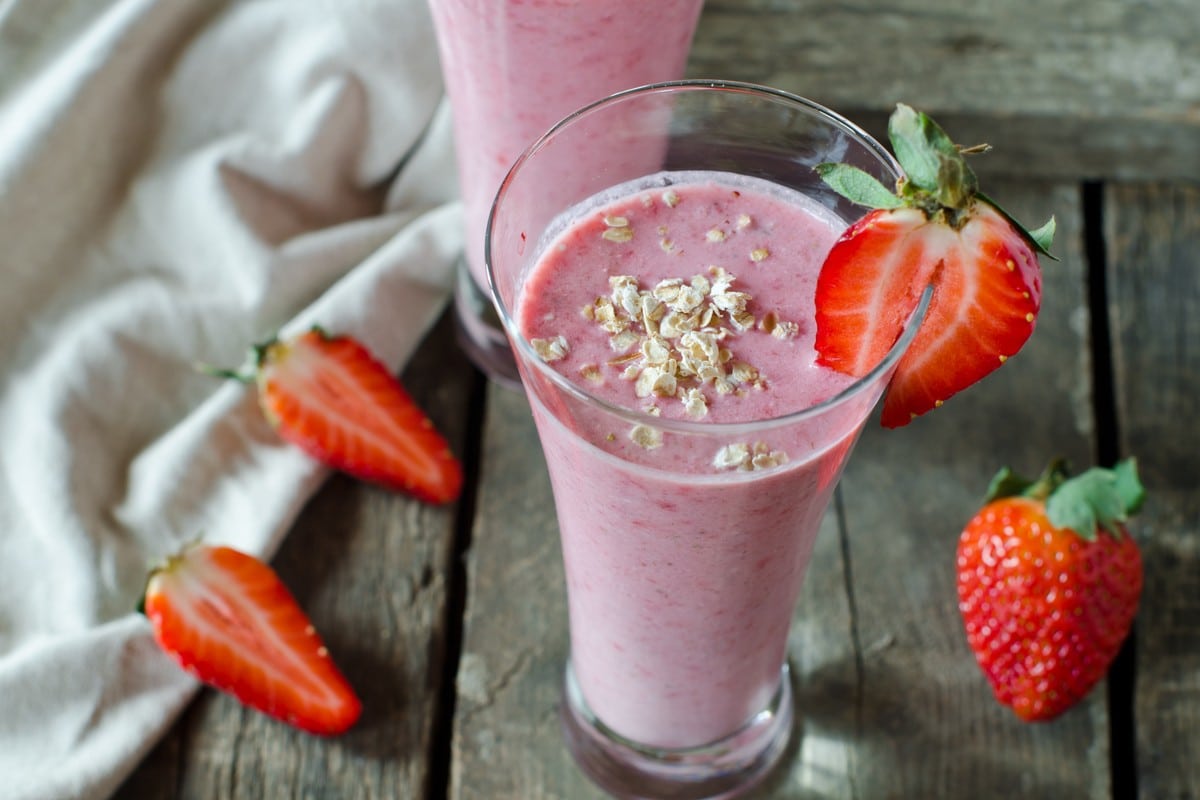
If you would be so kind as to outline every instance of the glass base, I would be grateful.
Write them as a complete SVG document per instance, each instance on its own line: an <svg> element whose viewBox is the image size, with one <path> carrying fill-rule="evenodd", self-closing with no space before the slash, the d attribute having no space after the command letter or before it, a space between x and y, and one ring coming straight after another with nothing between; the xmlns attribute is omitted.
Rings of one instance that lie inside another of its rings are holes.
<svg viewBox="0 0 1200 800"><path fill-rule="evenodd" d="M518 391L521 383L514 357L500 320L490 299L476 283L464 258L460 258L456 266L455 307L455 324L456 336L461 347L473 363L486 375L499 384Z"/></svg>
<svg viewBox="0 0 1200 800"><path fill-rule="evenodd" d="M794 712L789 670L786 663L782 666L780 687L766 708L751 719L744 727L722 740L700 747L681 749L661 749L636 744L607 728L587 707L569 662L564 677L563 699L560 715L567 745L582 771L596 784L614 797L629 800L711 800L737 797L757 785L772 769L786 750L794 723Z"/></svg>

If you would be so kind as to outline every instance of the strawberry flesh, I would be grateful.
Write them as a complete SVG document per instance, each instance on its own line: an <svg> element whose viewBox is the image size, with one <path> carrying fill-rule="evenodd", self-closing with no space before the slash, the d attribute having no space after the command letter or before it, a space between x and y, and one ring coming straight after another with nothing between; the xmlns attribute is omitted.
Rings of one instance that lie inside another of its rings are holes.
<svg viewBox="0 0 1200 800"><path fill-rule="evenodd" d="M926 252L928 242L917 233L927 226L924 215L914 208L894 211L872 211L849 227L838 240L827 257L819 275L816 293L816 347L819 363L857 377L863 376L880 363L901 335L908 316L917 305L922 288L930 279L934 264Z"/></svg>
<svg viewBox="0 0 1200 800"><path fill-rule="evenodd" d="M271 568L254 557L230 548L196 545L187 549L150 575L142 608L152 623L156 642L188 672L202 681L232 695L246 705L314 734L329 735L343 733L359 718L362 704L334 662L304 612Z"/></svg>
<svg viewBox="0 0 1200 800"><path fill-rule="evenodd" d="M461 468L443 437L394 376L361 343L349 336L329 336L316 328L288 342L276 342L264 348L258 370L259 403L280 436L326 464L361 479L409 493L432 503L446 503L458 497L462 482Z"/></svg>
<svg viewBox="0 0 1200 800"><path fill-rule="evenodd" d="M898 365L883 403L882 422L887 427L902 426L988 374L1017 352L1033 332L1041 298L1040 270L1035 253L1018 231L991 206L980 200L960 231L930 218L918 209L874 210L846 231L828 255L818 281L816 300L818 362L859 377L879 363L897 340L926 285L935 287L927 312L916 335Z"/></svg>

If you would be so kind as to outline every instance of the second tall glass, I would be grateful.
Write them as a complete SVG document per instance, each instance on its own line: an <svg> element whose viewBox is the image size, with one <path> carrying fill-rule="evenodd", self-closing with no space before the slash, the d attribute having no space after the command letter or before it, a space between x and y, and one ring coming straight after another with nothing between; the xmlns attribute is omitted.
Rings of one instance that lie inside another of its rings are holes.
<svg viewBox="0 0 1200 800"><path fill-rule="evenodd" d="M703 0L429 0L438 40L442 70L453 114L460 187L464 205L466 244L455 293L460 339L472 360L492 378L514 385L517 379L513 357L488 300L483 260L484 227L489 209L502 178L522 151L553 124L578 108L617 91L682 77ZM576 157L585 160L594 156L583 150Z"/></svg>

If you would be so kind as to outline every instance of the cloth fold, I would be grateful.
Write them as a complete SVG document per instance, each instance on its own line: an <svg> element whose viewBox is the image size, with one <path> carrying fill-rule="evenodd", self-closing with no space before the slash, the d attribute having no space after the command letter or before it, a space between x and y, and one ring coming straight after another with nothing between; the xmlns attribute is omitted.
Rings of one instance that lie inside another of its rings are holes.
<svg viewBox="0 0 1200 800"><path fill-rule="evenodd" d="M0 7L0 341L0 597L0 794L13 800L108 797L174 720L196 687L151 641L147 622L134 611L148 566L199 535L269 558L327 471L271 434L248 388L197 373L194 362L240 365L250 343L317 324L361 337L390 367L400 369L444 307L461 242L449 128L425 0L350 0L335 4L271 0L250 3L207 0L11 0Z"/></svg>

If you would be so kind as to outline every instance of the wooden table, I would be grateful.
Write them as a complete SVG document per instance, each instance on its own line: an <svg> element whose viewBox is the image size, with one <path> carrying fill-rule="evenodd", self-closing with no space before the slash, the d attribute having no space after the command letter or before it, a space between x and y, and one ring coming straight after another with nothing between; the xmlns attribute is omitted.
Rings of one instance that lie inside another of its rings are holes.
<svg viewBox="0 0 1200 800"><path fill-rule="evenodd" d="M906 429L888 432L871 423L853 456L820 538L790 639L801 724L783 767L756 796L775 798L1200 798L1200 271L1200 4L1195 0L1017 0L823 2L819 0L709 0L696 38L690 74L767 83L811 97L863 122L877 135L896 100L927 110L961 142L989 141L996 151L975 161L990 193L1029 223L1058 215L1057 262L1045 262L1044 309L1032 341L1004 369ZM329 741L305 736L206 690L116 796L123 798L456 798L481 800L596 797L562 748L557 717L560 672L567 647L563 585L549 485L524 398L483 381L456 351L444 323L403 376L465 459L469 486L459 506L439 509L334 477L299 519L276 561L366 702L364 718L350 734ZM1107 681L1081 705L1051 724L1025 725L996 704L966 645L955 606L955 539L998 465L1035 472L1054 454L1081 466L1136 454L1151 495L1136 530L1146 558L1146 587L1134 634Z"/></svg>

